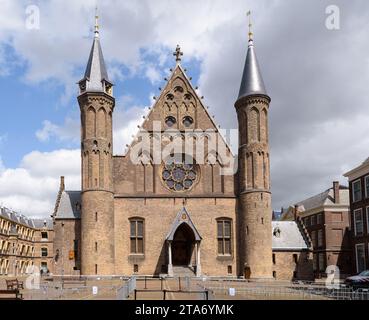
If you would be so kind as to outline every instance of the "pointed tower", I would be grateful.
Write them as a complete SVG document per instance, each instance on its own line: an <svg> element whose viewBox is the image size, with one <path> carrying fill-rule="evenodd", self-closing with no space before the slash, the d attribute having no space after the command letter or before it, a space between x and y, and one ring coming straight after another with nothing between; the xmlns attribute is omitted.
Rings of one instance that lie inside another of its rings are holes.
<svg viewBox="0 0 369 320"><path fill-rule="evenodd" d="M238 155L239 159L238 182L238 192L239 238L241 244L239 249L240 265L240 273L250 278L259 279L272 278L272 242L271 223L272 217L270 184L269 161L268 116L269 105L271 100L266 91L255 53L252 36L250 31L248 49L238 98L235 104L238 118L239 130L239 144Z"/></svg>
<svg viewBox="0 0 369 320"><path fill-rule="evenodd" d="M81 147L82 169L82 200L81 223L81 275L95 275L114 274L114 211L112 169L112 115L115 103L112 93L112 84L109 80L103 56L99 38L98 16L96 15L95 35L84 78L79 83L80 92L78 99L81 115Z"/></svg>

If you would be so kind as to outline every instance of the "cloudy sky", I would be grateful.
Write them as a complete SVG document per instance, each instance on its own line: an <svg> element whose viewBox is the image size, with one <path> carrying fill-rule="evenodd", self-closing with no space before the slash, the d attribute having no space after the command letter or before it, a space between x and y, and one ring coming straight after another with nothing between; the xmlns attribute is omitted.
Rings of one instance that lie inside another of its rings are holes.
<svg viewBox="0 0 369 320"><path fill-rule="evenodd" d="M76 100L77 88L76 83L83 75L93 37L94 9L98 3L101 20L101 40L110 75L114 82L117 102L114 117L114 154L121 154L148 108L174 63L172 53L178 42L184 52L183 64L204 97L206 103L222 128L237 128L234 102L238 93L247 45L247 10L253 10L255 47L268 92L272 99L270 110L270 128L273 207L277 209L325 190L336 180L347 183L342 174L369 156L369 2L365 0L344 1L333 0L256 0L208 0L196 1L142 0L118 1L58 0L28 1L0 0L0 90L1 94L0 159L0 204L12 208L30 216L48 216L53 210L60 175L65 175L68 189L80 189L79 110ZM339 20L332 21L326 7L333 4L339 9ZM327 20L340 28L333 30L327 27ZM35 13L34 8L39 8L39 26Z"/></svg>

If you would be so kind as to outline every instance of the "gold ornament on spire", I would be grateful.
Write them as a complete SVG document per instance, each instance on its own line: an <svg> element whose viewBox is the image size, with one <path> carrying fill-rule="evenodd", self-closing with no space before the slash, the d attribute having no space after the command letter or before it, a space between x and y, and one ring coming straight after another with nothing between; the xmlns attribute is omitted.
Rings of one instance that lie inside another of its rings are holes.
<svg viewBox="0 0 369 320"><path fill-rule="evenodd" d="M248 38L249 36L249 41L252 40L253 40L252 24L251 17L251 11L250 9L247 13L247 15L249 18L249 26L248 24L249 29Z"/></svg>

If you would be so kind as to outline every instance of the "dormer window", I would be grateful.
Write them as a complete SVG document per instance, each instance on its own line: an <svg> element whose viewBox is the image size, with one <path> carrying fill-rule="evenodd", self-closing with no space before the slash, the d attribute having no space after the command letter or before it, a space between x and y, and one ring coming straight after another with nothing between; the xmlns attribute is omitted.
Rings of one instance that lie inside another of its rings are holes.
<svg viewBox="0 0 369 320"><path fill-rule="evenodd" d="M104 84L104 89L105 91L108 95L112 95L113 93L113 86L109 83L105 81L103 82Z"/></svg>
<svg viewBox="0 0 369 320"><path fill-rule="evenodd" d="M278 238L280 237L281 231L279 227L275 227L277 228L274 228L273 233L274 236Z"/></svg>
<svg viewBox="0 0 369 320"><path fill-rule="evenodd" d="M86 81L81 81L79 84L80 93L82 93L86 91Z"/></svg>
<svg viewBox="0 0 369 320"><path fill-rule="evenodd" d="M80 211L81 209L81 205L78 201L75 205L75 207L76 211Z"/></svg>

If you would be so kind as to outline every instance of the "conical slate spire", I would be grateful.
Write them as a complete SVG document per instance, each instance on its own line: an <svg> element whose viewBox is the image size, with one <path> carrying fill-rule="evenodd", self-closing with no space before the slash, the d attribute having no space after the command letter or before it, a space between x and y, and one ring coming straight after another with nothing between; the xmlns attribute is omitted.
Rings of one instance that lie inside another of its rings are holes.
<svg viewBox="0 0 369 320"><path fill-rule="evenodd" d="M256 55L254 50L253 41L250 36L249 42L245 65L242 78L238 99L240 99L247 96L261 94L259 95L264 95L268 96L265 87L261 74L259 66Z"/></svg>
<svg viewBox="0 0 369 320"><path fill-rule="evenodd" d="M105 92L105 87L104 82L111 84L107 72L99 37L99 27L97 21L97 17L96 15L95 34L90 54L85 73L84 78L80 83L85 81L86 88L85 89L86 92Z"/></svg>

